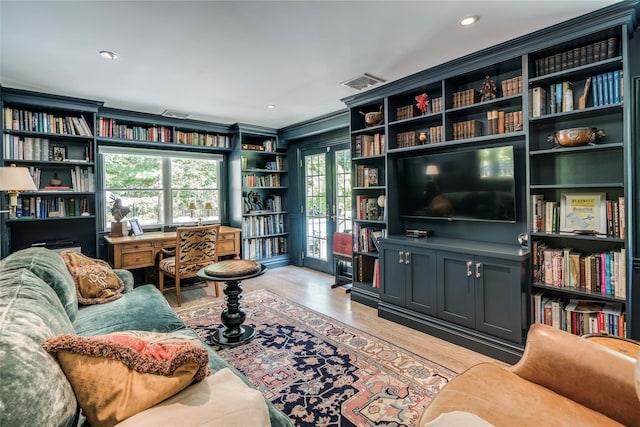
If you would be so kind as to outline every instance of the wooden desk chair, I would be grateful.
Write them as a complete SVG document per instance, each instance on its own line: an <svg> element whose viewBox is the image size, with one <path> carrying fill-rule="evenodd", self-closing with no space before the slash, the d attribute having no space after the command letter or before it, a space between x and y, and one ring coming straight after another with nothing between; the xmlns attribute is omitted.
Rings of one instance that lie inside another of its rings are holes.
<svg viewBox="0 0 640 427"><path fill-rule="evenodd" d="M219 260L216 249L220 225L210 225L195 227L178 227L176 231L176 247L170 250L164 249L160 252L159 273L159 288L161 292L175 288L178 307L181 306L180 281L183 279L196 277L199 270ZM174 278L175 287L164 289L164 275ZM218 283L214 282L216 298L219 292ZM164 258L165 254L171 257Z"/></svg>

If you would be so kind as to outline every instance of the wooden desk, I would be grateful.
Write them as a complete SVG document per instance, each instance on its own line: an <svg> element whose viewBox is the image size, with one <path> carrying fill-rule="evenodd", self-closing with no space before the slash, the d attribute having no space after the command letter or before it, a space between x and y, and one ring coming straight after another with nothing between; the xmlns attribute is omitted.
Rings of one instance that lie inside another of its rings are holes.
<svg viewBox="0 0 640 427"><path fill-rule="evenodd" d="M114 268L123 269L132 269L148 267L155 267L157 255L162 248L171 248L176 246L176 232L149 232L139 236L114 237L106 236L104 237L107 243L109 261ZM240 252L241 248L240 243L240 229L221 225L219 237L217 244L217 251L219 256L234 255L234 259L240 259Z"/></svg>

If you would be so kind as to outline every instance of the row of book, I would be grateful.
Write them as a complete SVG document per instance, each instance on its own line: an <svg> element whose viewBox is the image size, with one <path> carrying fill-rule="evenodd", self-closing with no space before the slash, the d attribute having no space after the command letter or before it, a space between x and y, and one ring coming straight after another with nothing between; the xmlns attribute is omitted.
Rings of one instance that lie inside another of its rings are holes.
<svg viewBox="0 0 640 427"><path fill-rule="evenodd" d="M467 120L460 122L456 122L452 124L452 139L457 140L478 137L482 136L482 122L475 120Z"/></svg>
<svg viewBox="0 0 640 427"><path fill-rule="evenodd" d="M70 178L71 186L67 185L42 185L42 169L34 166L29 166L29 171L36 187L42 191L63 191L86 192L95 192L95 175L92 167L82 168L78 166L70 170Z"/></svg>
<svg viewBox="0 0 640 427"><path fill-rule="evenodd" d="M3 110L3 121L5 129L31 132L38 132L68 135L93 136L91 129L83 116L63 116L63 115L5 107Z"/></svg>
<svg viewBox="0 0 640 427"><path fill-rule="evenodd" d="M354 268L353 272L355 276L355 281L361 283L370 283L373 288L380 288L380 276L379 259L374 257L361 254L356 254L354 257Z"/></svg>
<svg viewBox="0 0 640 427"><path fill-rule="evenodd" d="M535 194L531 196L532 232L556 233L565 230L560 230L560 217L566 213L561 212L562 206L556 201L545 201L543 194ZM606 235L609 237L625 239L626 235L626 209L624 196L621 196L616 199L605 200L605 209ZM565 215L573 220L580 223L580 216L574 213ZM590 208L586 213L590 217L593 213ZM598 211L597 207L593 208Z"/></svg>
<svg viewBox="0 0 640 427"><path fill-rule="evenodd" d="M481 97L479 91L474 89L469 89L452 93L452 108L458 108L467 106L472 105L479 102Z"/></svg>
<svg viewBox="0 0 640 427"><path fill-rule="evenodd" d="M265 235L284 233L285 232L284 219L284 214L274 214L276 215L254 216L247 216L243 217L242 226L242 235L246 237L259 237Z"/></svg>
<svg viewBox="0 0 640 427"><path fill-rule="evenodd" d="M354 252L379 252L379 240L386 235L386 230L378 227L367 226L363 226L356 224L354 228L353 235L354 236L353 247Z"/></svg>
<svg viewBox="0 0 640 427"><path fill-rule="evenodd" d="M287 255L287 241L286 237L270 237L268 238L253 238L243 239L243 255L245 259L254 260L280 255Z"/></svg>
<svg viewBox="0 0 640 427"><path fill-rule="evenodd" d="M356 219L363 220L382 220L381 216L382 208L378 207L377 197L372 197L368 195L356 195Z"/></svg>
<svg viewBox="0 0 640 427"><path fill-rule="evenodd" d="M605 333L614 336L627 337L625 317L621 303L613 302L607 302L579 299L571 299L567 302L544 291L541 291L532 296L532 304L533 322L545 324L580 336L587 334Z"/></svg>
<svg viewBox="0 0 640 427"><path fill-rule="evenodd" d="M189 132L177 130L175 132L175 142L179 144L191 145L208 147L227 148L231 148L231 139L229 135L223 134L217 134L193 132Z"/></svg>
<svg viewBox="0 0 640 427"><path fill-rule="evenodd" d="M18 204L16 208L16 218L21 218L26 219L30 218L35 219L89 215L91 214L91 203L89 197L57 197L35 196L29 196L24 193L18 197Z"/></svg>
<svg viewBox="0 0 640 427"><path fill-rule="evenodd" d="M522 111L507 112L496 110L487 111L487 121L488 125L487 134L491 135L507 133L523 130L523 115Z"/></svg>
<svg viewBox="0 0 640 427"><path fill-rule="evenodd" d="M579 289L614 297L625 298L627 294L626 261L626 252L624 248L605 252L585 254L569 248L554 248L541 241L533 241L532 246L532 273L534 281L556 287Z"/></svg>
<svg viewBox="0 0 640 427"><path fill-rule="evenodd" d="M421 141L418 137L418 133L415 131L408 131L404 132L399 132L396 136L396 148L404 148L411 147L425 143L427 141Z"/></svg>
<svg viewBox="0 0 640 427"><path fill-rule="evenodd" d="M280 187L281 183L280 174L268 173L270 174L258 175L253 174L251 175L243 175L242 180L242 187Z"/></svg>
<svg viewBox="0 0 640 427"><path fill-rule="evenodd" d="M355 136L355 146L353 156L356 157L363 157L380 155L385 153L385 135L381 133L376 133L372 135L363 134Z"/></svg>
<svg viewBox="0 0 640 427"><path fill-rule="evenodd" d="M356 169L355 180L356 180L355 185L357 187L363 187L378 186L379 184L378 168L376 167L365 165L357 165Z"/></svg>
<svg viewBox="0 0 640 427"><path fill-rule="evenodd" d="M46 138L23 137L16 135L5 134L3 138L3 148L6 159L21 160L44 161L81 162L93 162L93 144L87 144L82 150L78 149L75 154L80 155L84 154L83 158L72 159L68 158L67 147L63 144L52 143Z"/></svg>
<svg viewBox="0 0 640 427"><path fill-rule="evenodd" d="M403 120L415 117L419 114L419 110L414 104L406 106L396 108L396 120L401 121L399 120Z"/></svg>
<svg viewBox="0 0 640 427"><path fill-rule="evenodd" d="M623 99L623 73L620 69L587 77L584 82L584 86L576 88L574 82L568 81L552 84L546 89L542 87L535 87L530 90L530 108L532 117L538 117L550 114L572 111L576 109L583 109L591 106L596 107L620 103Z"/></svg>
<svg viewBox="0 0 640 427"><path fill-rule="evenodd" d="M502 96L505 97L517 95L522 93L522 75L508 79L502 80L501 82Z"/></svg>
<svg viewBox="0 0 640 427"><path fill-rule="evenodd" d="M277 156L276 155L275 160L265 162L264 168L268 170L273 170L282 171L286 169L285 165L284 158L283 156Z"/></svg>
<svg viewBox="0 0 640 427"><path fill-rule="evenodd" d="M100 137L124 139L140 141L163 142L173 142L172 133L172 128L165 126L138 126L130 124L119 124L113 119L101 118L97 120L98 126L98 136Z"/></svg>
<svg viewBox="0 0 640 427"><path fill-rule="evenodd" d="M606 39L550 55L534 60L535 76L540 76L573 68L616 57L618 54L618 40L615 36Z"/></svg>

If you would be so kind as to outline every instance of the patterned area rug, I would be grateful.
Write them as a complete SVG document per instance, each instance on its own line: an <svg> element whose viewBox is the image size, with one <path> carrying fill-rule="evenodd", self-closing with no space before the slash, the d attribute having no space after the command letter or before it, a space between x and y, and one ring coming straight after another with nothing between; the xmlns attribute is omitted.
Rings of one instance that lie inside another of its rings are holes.
<svg viewBox="0 0 640 427"><path fill-rule="evenodd" d="M291 418L296 426L387 427L415 426L421 414L433 397L456 373L442 366L365 333L266 290L258 290L243 294L242 305L247 314L246 324L254 325L257 331L256 338L247 344L232 348L213 347L222 357L246 375L259 390L281 410ZM177 310L177 314L208 343L214 331L221 326L220 315L224 307L224 301L217 300L197 307Z"/></svg>

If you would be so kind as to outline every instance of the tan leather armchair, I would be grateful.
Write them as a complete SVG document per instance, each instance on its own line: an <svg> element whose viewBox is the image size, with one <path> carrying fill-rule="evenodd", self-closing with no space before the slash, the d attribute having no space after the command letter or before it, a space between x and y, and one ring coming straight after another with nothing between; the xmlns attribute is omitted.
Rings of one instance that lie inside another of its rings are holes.
<svg viewBox="0 0 640 427"><path fill-rule="evenodd" d="M508 367L493 363L482 363L470 368L453 379L434 399L422 415L419 425L424 426L442 414L459 411L475 414L485 421L495 426L640 426L640 401L636 393L634 373L636 359L593 341L579 337L546 325L536 324L530 328L523 357L516 365Z"/></svg>

